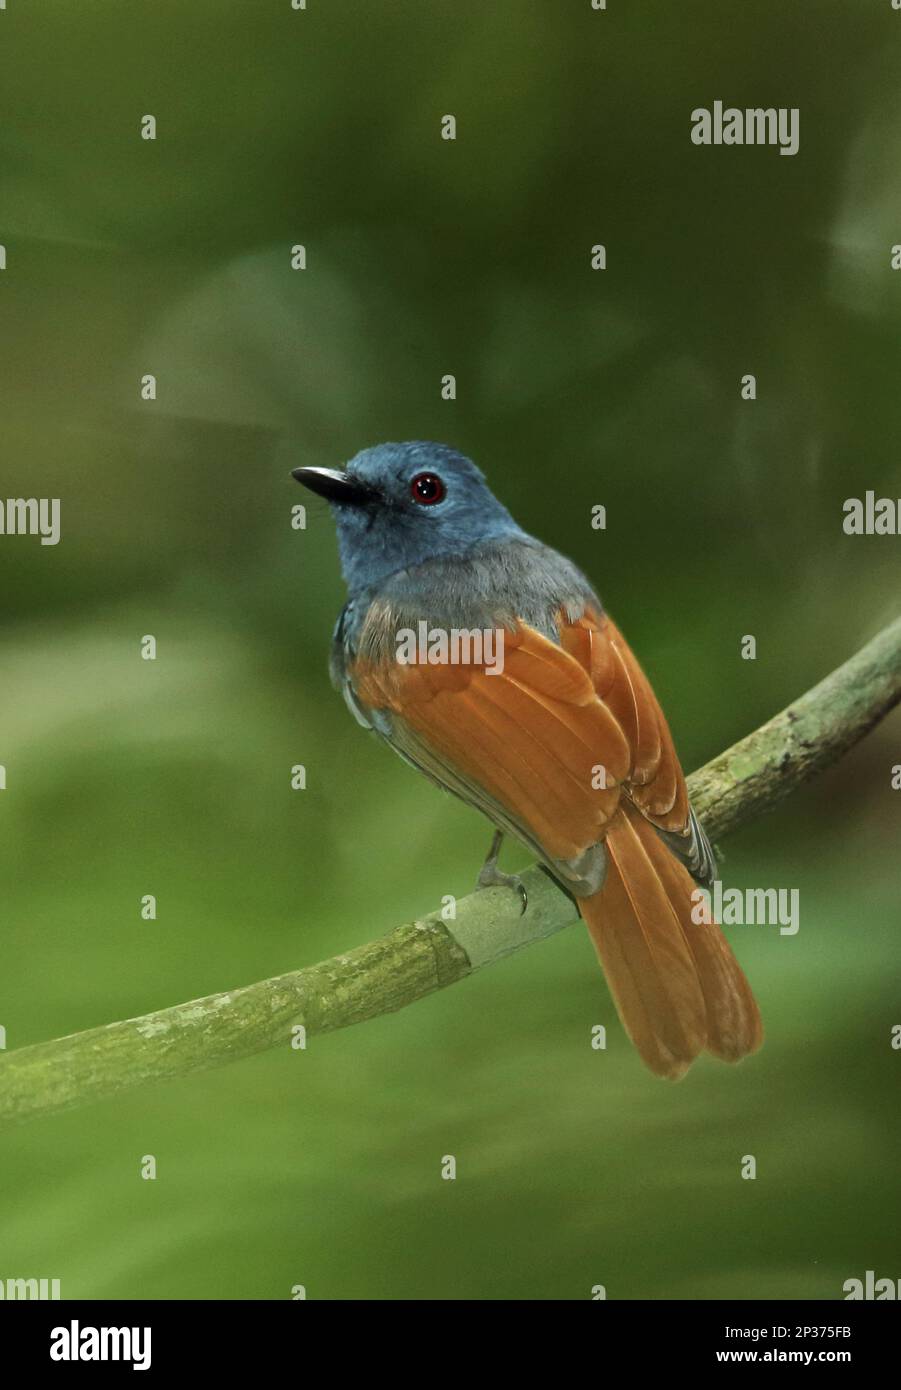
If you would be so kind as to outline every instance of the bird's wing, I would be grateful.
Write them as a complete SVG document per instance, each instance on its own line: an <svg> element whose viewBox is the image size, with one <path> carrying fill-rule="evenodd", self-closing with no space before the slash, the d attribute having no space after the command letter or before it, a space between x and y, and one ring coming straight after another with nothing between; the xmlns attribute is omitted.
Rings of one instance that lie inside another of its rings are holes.
<svg viewBox="0 0 901 1390"><path fill-rule="evenodd" d="M716 864L711 846L690 805L684 775L674 747L668 724L647 677L616 625L609 618L588 613L576 621L564 624L559 631L563 647L589 672L598 698L608 706L622 727L630 748L633 763L626 783L630 799L660 833L661 837L697 880L709 883L716 875Z"/></svg>
<svg viewBox="0 0 901 1390"><path fill-rule="evenodd" d="M599 846L624 794L688 857L692 851L692 825L684 779L663 714L640 667L613 623L603 615L588 612L574 622L561 613L558 620L559 645L523 622L505 633L503 672L493 674L485 664L403 665L390 657L360 655L380 649L365 633L346 671L354 701L362 706L372 724L402 755L436 781L474 804L499 825L530 845L566 887L579 896L597 891L603 879L604 855Z"/></svg>

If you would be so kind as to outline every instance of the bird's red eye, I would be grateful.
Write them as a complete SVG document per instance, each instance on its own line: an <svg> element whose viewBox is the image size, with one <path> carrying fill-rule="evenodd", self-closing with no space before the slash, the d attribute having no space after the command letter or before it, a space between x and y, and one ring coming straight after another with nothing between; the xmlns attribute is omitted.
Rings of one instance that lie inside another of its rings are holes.
<svg viewBox="0 0 901 1390"><path fill-rule="evenodd" d="M411 495L413 500L423 505L433 505L442 501L447 493L442 479L433 473L422 473L415 476L411 482Z"/></svg>

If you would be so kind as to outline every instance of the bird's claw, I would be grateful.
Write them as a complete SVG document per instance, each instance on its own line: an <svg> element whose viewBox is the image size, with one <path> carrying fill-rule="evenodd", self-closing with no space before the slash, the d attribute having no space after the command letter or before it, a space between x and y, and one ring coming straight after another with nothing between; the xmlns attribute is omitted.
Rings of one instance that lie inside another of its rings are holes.
<svg viewBox="0 0 901 1390"><path fill-rule="evenodd" d="M521 902L520 915L524 915L528 905L528 895L526 887L521 878L517 875L505 873L497 868L496 864L489 861L483 867L478 877L477 884L477 889L483 889L498 886L507 887L517 892Z"/></svg>

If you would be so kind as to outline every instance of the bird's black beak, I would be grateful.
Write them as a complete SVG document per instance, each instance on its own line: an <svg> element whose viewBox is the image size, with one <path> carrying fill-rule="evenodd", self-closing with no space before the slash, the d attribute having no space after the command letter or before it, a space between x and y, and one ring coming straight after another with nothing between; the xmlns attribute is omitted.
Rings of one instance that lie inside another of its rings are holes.
<svg viewBox="0 0 901 1390"><path fill-rule="evenodd" d="M300 467L292 470L292 476L301 484L316 494L325 498L332 503L340 505L358 505L373 500L377 495L376 491L367 484L339 470L315 467Z"/></svg>

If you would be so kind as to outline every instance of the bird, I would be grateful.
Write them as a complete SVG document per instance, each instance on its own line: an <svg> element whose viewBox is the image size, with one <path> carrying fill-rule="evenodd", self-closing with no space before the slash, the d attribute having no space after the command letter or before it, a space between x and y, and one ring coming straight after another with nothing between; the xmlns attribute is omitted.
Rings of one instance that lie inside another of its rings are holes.
<svg viewBox="0 0 901 1390"><path fill-rule="evenodd" d="M528 908L523 882L497 866L505 835L521 841L574 903L590 934L623 1028L651 1073L677 1081L703 1051L732 1063L757 1050L763 1037L760 1014L750 986L718 924L696 920L697 889L716 878L714 852L693 809L666 719L643 670L587 578L572 561L520 528L472 460L448 445L421 440L366 447L340 468L305 466L291 470L298 483L330 503L348 597L333 631L330 676L356 720L432 781L486 815L495 831L476 887L507 885ZM432 661L424 647L420 659L400 658L399 634L423 631L497 634L504 657L492 666L483 659Z"/></svg>

